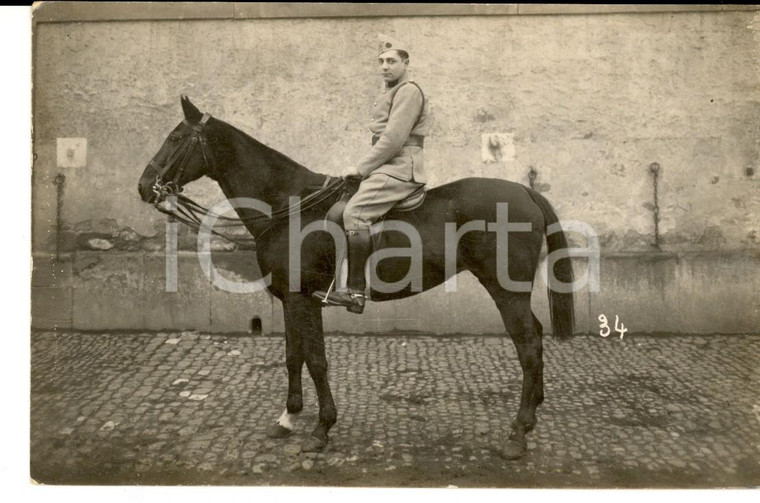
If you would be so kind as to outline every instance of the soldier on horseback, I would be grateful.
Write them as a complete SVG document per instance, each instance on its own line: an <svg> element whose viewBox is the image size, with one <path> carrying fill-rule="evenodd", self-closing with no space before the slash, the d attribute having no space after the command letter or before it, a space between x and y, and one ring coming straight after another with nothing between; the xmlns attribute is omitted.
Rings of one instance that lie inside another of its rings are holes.
<svg viewBox="0 0 760 503"><path fill-rule="evenodd" d="M427 182L423 164L424 137L428 134L431 122L425 97L421 89L408 75L409 49L405 43L381 34L378 58L380 73L384 82L382 93L374 102L370 122L370 129L373 133L372 147L356 165L348 167L343 173L343 177L361 177L362 181L357 191L348 202L343 213L343 221L347 237L348 257L347 291L318 291L313 294L329 305L346 307L349 312L362 314L365 304L365 263L371 252L370 227L397 204L417 191Z"/></svg>
<svg viewBox="0 0 760 503"><path fill-rule="evenodd" d="M512 289L508 282L534 283L545 237L547 256L559 258L546 269L552 272L548 293L552 335L561 339L571 337L574 325L573 272L568 243L552 205L543 195L521 184L494 178L466 177L429 190L420 206L408 213L402 198L423 184L421 140L429 128L425 118L425 100L417 87L408 83L406 55L395 51L396 42L387 40L380 56L387 84L373 114L372 131L379 137L370 153L350 172L362 174L361 188L345 211L346 228L350 231L351 293L364 294L364 266L369 250L369 226L392 208L398 224L416 225L420 239L419 259L422 276L419 288L405 287L391 291L373 288L374 301L387 301L404 298L437 287L463 270L472 273L491 296L517 351L524 377L518 413L501 453L505 459L518 459L527 453L526 435L536 427L536 409L544 401L542 342L543 327L531 308L531 289ZM161 210L209 235L216 232L206 227L206 218L220 216L180 193L185 185L206 175L216 180L231 205L239 201L260 201L265 206L235 207L240 221L255 239L257 261L262 275L271 280L267 290L282 303L286 340L285 349L288 374L288 394L285 411L266 433L272 438L287 438L293 431L292 419L303 409L302 368L306 365L315 385L319 406L318 424L302 446L303 452L319 452L328 445L328 432L337 421L337 410L329 384L321 305L311 297L318 290L333 289L327 284L336 268L330 252L336 250L331 232L314 232L308 240L296 240L304 252L298 261L292 260L294 241L292 219L296 211L307 225L316 227L327 218L323 209L339 195L347 184L310 170L225 122L200 111L186 96L182 98L184 118L172 131L141 174L137 187L142 201L159 206L170 195L177 195L177 211ZM403 248L410 239L402 233L382 231L378 251ZM377 262L378 277L393 277L407 257L387 257ZM354 312L362 312L365 298L349 294L342 304ZM323 187L302 199L309 204L291 206L292 199L317 186ZM519 238L503 239L510 228L527 224L529 229L512 231ZM465 232L471 233L471 239L457 239ZM448 251L456 251L452 265Z"/></svg>

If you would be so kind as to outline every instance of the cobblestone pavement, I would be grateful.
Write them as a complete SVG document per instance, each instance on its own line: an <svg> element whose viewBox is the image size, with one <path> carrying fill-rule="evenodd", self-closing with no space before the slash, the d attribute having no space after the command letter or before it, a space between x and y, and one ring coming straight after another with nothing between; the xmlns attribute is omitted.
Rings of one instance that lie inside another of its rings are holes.
<svg viewBox="0 0 760 503"><path fill-rule="evenodd" d="M441 487L751 487L760 484L760 336L627 336L623 339L581 335L564 344L545 338L546 402L539 408L538 425L529 437L529 452L522 460L510 462L499 457L500 443L517 410L521 380L516 354L506 337L334 336L327 337L330 378L339 413L328 450L319 454L302 454L299 447L316 423L316 396L310 378L304 373L305 407L296 424L296 433L287 440L269 440L263 432L283 411L287 385L283 337L212 336L195 333L109 334L34 332L31 341L31 476L47 484L208 484Z"/></svg>

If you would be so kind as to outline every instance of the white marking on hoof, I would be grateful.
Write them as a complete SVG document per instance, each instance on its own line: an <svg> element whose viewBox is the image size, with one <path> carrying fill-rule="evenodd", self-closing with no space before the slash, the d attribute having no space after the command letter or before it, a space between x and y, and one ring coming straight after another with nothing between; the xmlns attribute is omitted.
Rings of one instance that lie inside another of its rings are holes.
<svg viewBox="0 0 760 503"><path fill-rule="evenodd" d="M293 430L293 425L292 421L296 416L296 414L292 414L288 413L287 408L277 421L277 424L289 430Z"/></svg>

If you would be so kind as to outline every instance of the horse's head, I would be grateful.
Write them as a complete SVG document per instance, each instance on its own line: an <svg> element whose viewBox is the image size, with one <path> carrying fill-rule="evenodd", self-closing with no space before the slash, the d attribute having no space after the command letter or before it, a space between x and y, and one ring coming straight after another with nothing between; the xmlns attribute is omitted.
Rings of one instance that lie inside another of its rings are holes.
<svg viewBox="0 0 760 503"><path fill-rule="evenodd" d="M210 173L212 166L212 159L207 143L207 125L210 115L201 113L196 106L192 104L187 96L181 96L181 103L186 118L176 126L168 136L157 153L148 164L141 176L138 185L138 191L143 201L153 203L162 201L166 196L181 191L184 185Z"/></svg>

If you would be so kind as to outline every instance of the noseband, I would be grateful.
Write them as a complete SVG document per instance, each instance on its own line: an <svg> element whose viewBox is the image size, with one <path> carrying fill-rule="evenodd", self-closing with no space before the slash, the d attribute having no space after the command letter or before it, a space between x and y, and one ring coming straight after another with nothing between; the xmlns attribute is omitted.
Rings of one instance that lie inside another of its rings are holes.
<svg viewBox="0 0 760 503"><path fill-rule="evenodd" d="M181 178L187 163L191 157L196 145L200 145L201 151L207 171L210 171L209 159L206 152L207 142L206 136L203 134L207 122L211 117L209 113L204 113L200 121L196 124L191 124L187 119L183 120L183 124L192 128L192 133L172 155L163 167L159 166L153 158L148 165L153 168L157 173L155 182L152 187L152 191L156 196L156 203L163 201L167 196L175 194L181 193L183 189L179 184ZM170 180L166 182L165 178L173 168L175 170L174 177Z"/></svg>

